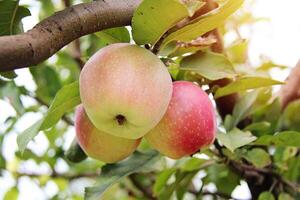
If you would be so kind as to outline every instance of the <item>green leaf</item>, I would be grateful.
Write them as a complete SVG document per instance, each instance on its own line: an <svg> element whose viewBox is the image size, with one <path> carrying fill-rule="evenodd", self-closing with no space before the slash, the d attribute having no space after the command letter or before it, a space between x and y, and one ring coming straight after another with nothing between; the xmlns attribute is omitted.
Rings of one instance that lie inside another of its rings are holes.
<svg viewBox="0 0 300 200"><path fill-rule="evenodd" d="M281 105L279 99L277 98L272 102L265 105L264 105L258 109L253 112L252 117L253 122L257 122L266 121L270 123L271 124L270 133L273 133L278 131L279 125L278 127L279 122L279 118L280 120L282 114Z"/></svg>
<svg viewBox="0 0 300 200"><path fill-rule="evenodd" d="M170 168L162 171L157 175L155 183L153 187L153 192L155 196L157 196L162 193L163 189L166 187L167 183L170 178L177 170L176 168Z"/></svg>
<svg viewBox="0 0 300 200"><path fill-rule="evenodd" d="M183 59L182 60L180 64L181 68L179 69L184 70L188 70L193 71L197 73L207 79L212 80L216 80L224 78L233 78L236 74L234 70L234 68L232 64L224 55L211 52L207 51L208 52L201 52L188 56Z"/></svg>
<svg viewBox="0 0 300 200"><path fill-rule="evenodd" d="M242 131L236 128L235 128L226 134L222 133L218 133L217 135L217 139L232 152L236 149L240 147L244 146L256 140L256 137L251 134L251 133L246 131Z"/></svg>
<svg viewBox="0 0 300 200"><path fill-rule="evenodd" d="M51 105L50 106L48 111L45 117L44 122L42 126L42 130L44 130L51 127L56 124L59 120L64 114L72 109L76 106L80 104L81 100L80 101L79 86L79 82L75 82L61 88L57 93Z"/></svg>
<svg viewBox="0 0 300 200"><path fill-rule="evenodd" d="M0 76L1 76L8 79L13 79L17 77L17 73L16 75L15 71L9 71L5 72L0 72Z"/></svg>
<svg viewBox="0 0 300 200"><path fill-rule="evenodd" d="M206 185L210 183L214 183L216 186L218 191L226 194L230 195L232 192L240 182L240 177L226 166L227 165L221 164L215 164L211 166L206 170L207 175L203 180L204 184Z"/></svg>
<svg viewBox="0 0 300 200"><path fill-rule="evenodd" d="M289 68L288 67L283 65L279 65L272 62L273 61L269 61L264 63L259 67L256 69L259 71L268 71L274 68L285 69Z"/></svg>
<svg viewBox="0 0 300 200"><path fill-rule="evenodd" d="M21 20L23 17L30 16L30 10L22 6L19 6L19 1L0 1L0 36L7 35L11 35L23 32L23 28L22 25Z"/></svg>
<svg viewBox="0 0 300 200"><path fill-rule="evenodd" d="M22 134L18 135L17 139L17 143L20 151L23 152L25 149L28 143L38 134L41 129L41 127L44 121L42 118L41 120L40 120L36 122L24 131Z"/></svg>
<svg viewBox="0 0 300 200"><path fill-rule="evenodd" d="M59 77L56 71L51 67L44 65L38 65L40 66L30 68L30 71L35 81L37 86L36 95L48 104L52 101L57 92L61 87L61 85Z"/></svg>
<svg viewBox="0 0 300 200"><path fill-rule="evenodd" d="M261 168L262 168L271 164L272 161L271 160L270 156L265 150L258 148L254 148L247 152L243 157L251 163L255 165L256 167Z"/></svg>
<svg viewBox="0 0 300 200"><path fill-rule="evenodd" d="M129 43L130 41L130 35L128 31L125 27L115 27L117 28L112 28L108 29L95 33L96 36L99 37L100 41L104 47L105 46L106 46L113 43L122 43L120 42Z"/></svg>
<svg viewBox="0 0 300 200"><path fill-rule="evenodd" d="M190 158L180 166L181 171L188 172L196 171L200 169L210 165L211 163L212 165L212 161L211 160L201 159L193 157L191 158Z"/></svg>
<svg viewBox="0 0 300 200"><path fill-rule="evenodd" d="M243 40L238 43L233 44L233 45L226 49L227 53L228 56L230 60L234 63L240 63L242 64L246 62L248 55L247 57L248 46L248 42L247 40Z"/></svg>
<svg viewBox="0 0 300 200"><path fill-rule="evenodd" d="M23 152L30 140L32 140L39 132L39 131L47 129L55 125L59 120L65 113L66 112L70 110L80 103L79 86L79 82L75 82L73 83L65 86L58 91L48 111L44 117L25 130L22 134L18 135L17 140L18 145L21 152Z"/></svg>
<svg viewBox="0 0 300 200"><path fill-rule="evenodd" d="M296 100L288 104L288 105L284 111L282 118L282 126L286 129L291 130L300 131L300 117L299 113L300 109L300 100Z"/></svg>
<svg viewBox="0 0 300 200"><path fill-rule="evenodd" d="M258 91L254 91L249 93L248 93L241 98L238 103L234 106L232 117L230 118L230 122L226 123L226 130L230 130L237 126L239 122L245 118L249 113L258 95Z"/></svg>
<svg viewBox="0 0 300 200"><path fill-rule="evenodd" d="M173 192L180 188L182 182L186 182L185 179L188 179L188 182L194 176L196 172L183 172L177 171L177 173L175 175L176 181L171 184L166 186L165 188L159 196L158 199L160 200L171 199Z"/></svg>
<svg viewBox="0 0 300 200"><path fill-rule="evenodd" d="M266 135L261 137L256 140L254 144L259 145L264 145L268 146L271 145L281 147L286 147L291 146L296 147L300 147L300 132L292 131L283 131L285 132L280 132L275 135Z"/></svg>
<svg viewBox="0 0 300 200"><path fill-rule="evenodd" d="M87 157L87 156L83 150L82 150L77 141L75 137L71 145L67 151L66 150L65 156L70 162L77 163L82 161L86 159Z"/></svg>
<svg viewBox="0 0 300 200"><path fill-rule="evenodd" d="M22 115L25 111L23 104L21 101L20 97L22 93L21 88L16 85L14 81L10 81L8 82L4 82L6 83L2 86L0 86L0 98L10 101L8 102L13 106L15 110L18 115Z"/></svg>
<svg viewBox="0 0 300 200"><path fill-rule="evenodd" d="M220 7L205 15L197 18L179 30L172 33L165 38L162 44L160 49L159 54L164 56L168 55L174 51L174 47L177 45L173 43L177 41L186 42L193 40L202 35L218 27L243 4L244 0L228 0L225 4L220 6ZM170 9L169 7L167 13ZM173 14L173 12L168 12Z"/></svg>
<svg viewBox="0 0 300 200"><path fill-rule="evenodd" d="M120 162L115 164L109 164L105 165L102 169L101 175L99 177L96 182L96 186L85 188L85 199L90 200L98 200L102 196L103 192L117 182L122 178L129 175L138 172L152 171L154 164L158 159L160 154L156 151L151 150L144 153L134 152L132 156L126 160Z"/></svg>
<svg viewBox="0 0 300 200"><path fill-rule="evenodd" d="M3 199L4 200L17 200L18 198L19 192L17 188L18 187L14 187L12 188L7 192L6 193Z"/></svg>
<svg viewBox="0 0 300 200"><path fill-rule="evenodd" d="M255 135L256 136L262 136L267 134L270 133L271 127L271 123L264 121L261 122L253 123L247 126L244 130L245 131L249 131Z"/></svg>
<svg viewBox="0 0 300 200"><path fill-rule="evenodd" d="M177 0L144 0L138 7L135 11L133 16L132 23L132 31L133 37L135 42L140 45L145 44L153 44L157 42L164 33L178 22L189 15L189 12L186 6Z"/></svg>
<svg viewBox="0 0 300 200"><path fill-rule="evenodd" d="M278 200L294 200L294 198L287 193L280 193Z"/></svg>
<svg viewBox="0 0 300 200"><path fill-rule="evenodd" d="M245 91L250 89L254 89L264 87L281 84L283 84L283 82L277 81L269 78L261 77L253 77L247 76L249 77L243 77L239 79L224 87L220 88L216 91L215 98L219 98L225 96L235 93Z"/></svg>
<svg viewBox="0 0 300 200"><path fill-rule="evenodd" d="M258 200L275 200L275 199L272 193L268 192L264 192L260 194L258 198Z"/></svg>

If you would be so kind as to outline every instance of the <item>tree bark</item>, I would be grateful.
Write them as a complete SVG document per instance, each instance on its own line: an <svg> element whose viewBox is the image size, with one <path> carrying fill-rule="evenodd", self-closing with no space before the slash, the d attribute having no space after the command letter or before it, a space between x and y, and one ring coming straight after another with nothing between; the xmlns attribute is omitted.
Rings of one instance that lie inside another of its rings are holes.
<svg viewBox="0 0 300 200"><path fill-rule="evenodd" d="M282 86L280 91L279 96L282 108L284 109L289 103L298 99L300 99L300 59L299 62L297 64L290 73L290 74L286 81L286 84Z"/></svg>
<svg viewBox="0 0 300 200"><path fill-rule="evenodd" d="M105 29L115 27L130 25L134 10L140 2L140 0L108 0L110 1L100 0L82 4L75 5L65 9L42 21L29 31L25 33L17 35L0 37L0 71L8 71L20 68L28 67L40 63L54 54L63 47L74 40L82 36Z"/></svg>

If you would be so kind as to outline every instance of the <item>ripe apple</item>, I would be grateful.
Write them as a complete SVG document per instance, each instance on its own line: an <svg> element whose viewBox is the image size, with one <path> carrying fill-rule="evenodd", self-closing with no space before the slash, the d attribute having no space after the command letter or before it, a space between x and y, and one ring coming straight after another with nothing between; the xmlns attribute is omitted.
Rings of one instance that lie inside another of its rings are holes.
<svg viewBox="0 0 300 200"><path fill-rule="evenodd" d="M136 139L142 137L160 121L166 111L171 98L172 88L172 80L165 66L160 59L149 51L138 46L125 43L119 43L110 45L101 49L89 59L82 71L80 77L80 94L83 105L91 121L98 129L113 135L130 139Z"/></svg>
<svg viewBox="0 0 300 200"><path fill-rule="evenodd" d="M190 155L196 152L201 148L210 144L214 141L216 130L216 120L214 108L207 94L198 86L190 82L184 81L178 81L173 83L173 94L167 111L162 119L157 126L150 131L145 137L148 142L155 148L163 154L174 159L178 159L184 156Z"/></svg>
<svg viewBox="0 0 300 200"><path fill-rule="evenodd" d="M79 144L86 154L91 157L95 159L100 160L107 163L113 163L122 160L130 155L137 147L142 139L133 140L117 137L99 130L93 125L86 114L84 109L81 104L77 109L75 115L75 124L77 140Z"/></svg>

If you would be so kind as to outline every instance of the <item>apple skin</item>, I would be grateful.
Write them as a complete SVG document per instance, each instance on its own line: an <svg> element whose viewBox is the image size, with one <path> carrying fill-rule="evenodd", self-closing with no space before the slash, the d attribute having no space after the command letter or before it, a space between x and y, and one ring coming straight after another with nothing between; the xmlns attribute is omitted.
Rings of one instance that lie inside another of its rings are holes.
<svg viewBox="0 0 300 200"><path fill-rule="evenodd" d="M209 145L214 142L216 131L216 118L214 108L207 94L198 86L190 82L184 81L178 81L173 83L173 94L167 111L158 125L148 133L145 137L152 147L153 147L165 155L171 158L176 159L186 156L188 156L196 152L201 148Z"/></svg>
<svg viewBox="0 0 300 200"><path fill-rule="evenodd" d="M91 122L88 117L82 105L77 107L75 115L75 124L76 134L77 140L80 146L84 151L87 155L95 159L108 163L114 163L124 159L130 155L138 146L141 140L142 139L138 139L134 140L117 137L98 130Z"/></svg>
<svg viewBox="0 0 300 200"><path fill-rule="evenodd" d="M160 59L149 51L138 46L125 43L116 43L103 48L93 55L85 65L80 76L80 94L83 105L91 121L98 129L119 137L131 139L136 139L143 136L156 125L158 124L166 111L172 94L172 81L167 69Z"/></svg>

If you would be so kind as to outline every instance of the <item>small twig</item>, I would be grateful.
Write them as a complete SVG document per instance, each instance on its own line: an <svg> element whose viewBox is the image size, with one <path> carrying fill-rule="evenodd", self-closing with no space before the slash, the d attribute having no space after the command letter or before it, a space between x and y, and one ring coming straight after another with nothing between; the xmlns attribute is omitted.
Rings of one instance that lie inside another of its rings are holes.
<svg viewBox="0 0 300 200"><path fill-rule="evenodd" d="M232 196L225 193L219 192L213 192L205 191L199 192L191 190L188 191L193 194L197 197L201 196L199 195L206 196L208 195L216 197L221 197L226 199L241 200L243 199L233 198Z"/></svg>
<svg viewBox="0 0 300 200"><path fill-rule="evenodd" d="M157 199L153 196L152 191L142 185L138 179L137 175L135 174L133 174L129 176L129 178L136 188L140 190L144 195L146 197L151 200L155 200Z"/></svg>
<svg viewBox="0 0 300 200"><path fill-rule="evenodd" d="M98 176L99 176L100 173L95 172L91 173L74 174L68 173L70 174L66 173L64 174L58 173L55 171L54 171L50 174L43 174L31 173L17 172L13 172L17 177L26 176L33 178L38 178L44 176L48 176L52 178L62 178L70 180L73 180L78 178L87 177L94 178Z"/></svg>

